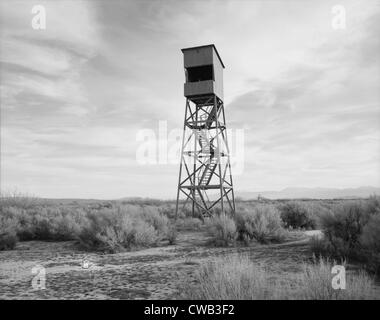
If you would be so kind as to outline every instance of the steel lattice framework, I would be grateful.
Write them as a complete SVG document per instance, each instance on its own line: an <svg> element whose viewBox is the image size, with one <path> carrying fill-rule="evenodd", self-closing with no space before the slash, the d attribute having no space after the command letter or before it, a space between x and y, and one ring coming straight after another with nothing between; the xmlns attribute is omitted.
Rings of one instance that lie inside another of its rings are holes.
<svg viewBox="0 0 380 320"><path fill-rule="evenodd" d="M184 207L190 200L192 203L192 212L194 217L196 211L201 218L212 216L219 206L222 213L228 212L235 213L235 202L231 170L230 155L228 144L226 126L224 107L223 101L214 94L209 94L186 99L186 107L182 143L176 207L176 217L178 213L181 195L185 195Z"/></svg>

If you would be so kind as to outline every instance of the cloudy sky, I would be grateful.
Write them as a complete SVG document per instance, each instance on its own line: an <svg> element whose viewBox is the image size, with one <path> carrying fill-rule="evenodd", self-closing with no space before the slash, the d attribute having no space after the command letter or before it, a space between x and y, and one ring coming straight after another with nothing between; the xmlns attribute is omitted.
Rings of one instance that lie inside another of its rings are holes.
<svg viewBox="0 0 380 320"><path fill-rule="evenodd" d="M225 65L224 84L227 124L231 130L244 129L244 169L233 177L236 191L278 190L287 187L338 187L380 186L380 6L378 1L338 1L346 10L346 29L334 29L332 25L334 1L93 1L1 1L0 67L1 121L1 190L14 189L44 197L111 198L136 196L175 198L179 166L175 164L142 164L135 159L139 144L136 137L141 130L150 128L157 132L160 119L167 121L168 131L182 128L185 102L183 95L184 72L181 48L212 43L216 45ZM46 30L34 30L31 25L33 15L30 11L36 3L46 7Z"/></svg>

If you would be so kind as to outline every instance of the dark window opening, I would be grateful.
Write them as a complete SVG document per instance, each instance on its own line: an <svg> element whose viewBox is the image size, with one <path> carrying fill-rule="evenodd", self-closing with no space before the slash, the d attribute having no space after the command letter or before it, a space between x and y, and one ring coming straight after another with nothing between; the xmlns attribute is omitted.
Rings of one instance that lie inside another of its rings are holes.
<svg viewBox="0 0 380 320"><path fill-rule="evenodd" d="M203 66L193 67L187 68L187 81L190 82L195 82L209 80L214 80L213 73L213 66L211 65L207 65Z"/></svg>

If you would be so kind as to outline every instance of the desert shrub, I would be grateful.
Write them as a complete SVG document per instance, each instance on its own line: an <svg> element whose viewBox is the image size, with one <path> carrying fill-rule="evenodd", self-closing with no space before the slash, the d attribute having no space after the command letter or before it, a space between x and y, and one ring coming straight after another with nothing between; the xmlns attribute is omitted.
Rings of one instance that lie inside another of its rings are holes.
<svg viewBox="0 0 380 320"><path fill-rule="evenodd" d="M368 269L376 273L380 273L380 211L378 213L371 215L367 223L364 227L361 235L359 241L361 245L361 257L366 261Z"/></svg>
<svg viewBox="0 0 380 320"><path fill-rule="evenodd" d="M280 279L277 275L269 272L263 268L253 263L247 256L234 255L224 258L220 258L203 264L195 274L195 285L187 284L181 288L183 298L187 299L206 300L222 300L291 299L311 299L332 300L341 299L345 300L350 299L378 299L374 287L374 280L362 271L346 274L346 290L334 290L331 285L332 281L332 276L331 271L332 263L328 260L319 259L310 264L304 264L299 275L289 275Z"/></svg>
<svg viewBox="0 0 380 320"><path fill-rule="evenodd" d="M70 214L63 215L58 219L57 224L56 235L55 239L64 240L77 239L78 235L80 232L86 218L84 213L80 210L76 210Z"/></svg>
<svg viewBox="0 0 380 320"><path fill-rule="evenodd" d="M160 213L157 207L154 207L150 206L148 207L143 207L142 210L142 218L151 225L152 225L157 232L162 235L167 235L169 230L169 218L165 215Z"/></svg>
<svg viewBox="0 0 380 320"><path fill-rule="evenodd" d="M280 206L279 208L281 212L281 218L284 223L286 227L297 228L314 229L316 226L316 219L311 210L308 210L307 206L296 201L291 201L293 202L288 202Z"/></svg>
<svg viewBox="0 0 380 320"><path fill-rule="evenodd" d="M0 251L5 250L10 250L14 249L17 243L18 239L16 234L14 231L10 231L8 232L1 232L0 235Z"/></svg>
<svg viewBox="0 0 380 320"><path fill-rule="evenodd" d="M29 194L16 191L10 191L8 192L1 192L0 197L0 209L9 207L13 207L23 209L33 208L34 207L43 204L43 200Z"/></svg>
<svg viewBox="0 0 380 320"><path fill-rule="evenodd" d="M359 241L364 225L368 222L369 216L367 212L360 202L339 204L331 211L321 217L321 222L324 234L327 240L333 248L336 254L343 256L347 256L352 255L355 251L359 249Z"/></svg>
<svg viewBox="0 0 380 320"><path fill-rule="evenodd" d="M21 241L30 240L52 240L56 241L77 240L86 248L107 251L118 251L135 247L156 245L161 240L175 241L175 235L171 228L171 224L167 216L161 213L158 208L151 205L139 205L111 206L101 203L92 209L87 206L71 205L59 206L55 205L43 206L36 206L28 208L16 207L0 207L0 217L14 220L13 232L2 233L2 238L10 239L10 235L16 234Z"/></svg>
<svg viewBox="0 0 380 320"><path fill-rule="evenodd" d="M158 230L152 225L148 222L141 219L135 219L132 225L132 229L127 229L121 228L123 237L123 241L121 243L123 247L129 249L135 247L148 247L156 244L160 238L160 234ZM131 234L134 237L130 238ZM123 233L125 229L127 232ZM167 236L167 234L164 235Z"/></svg>
<svg viewBox="0 0 380 320"><path fill-rule="evenodd" d="M16 221L17 221L15 229L18 237L21 241L32 240L51 240L62 241L75 239L85 218L85 212L80 209L53 207L36 207L25 209L14 207L1 208L1 216L10 217Z"/></svg>
<svg viewBox="0 0 380 320"><path fill-rule="evenodd" d="M121 225L122 221L117 221L108 215L104 211L95 213L95 212L87 214L87 220L81 231L79 235L79 241L85 248L93 250L94 249L100 251L110 251L108 252L116 251L121 245L123 240L128 240L126 239L121 239L121 236L118 231L120 229L124 229L124 234L127 234L128 228L127 224L125 222ZM112 228L112 222L116 222L119 224L114 226L118 229Z"/></svg>
<svg viewBox="0 0 380 320"><path fill-rule="evenodd" d="M308 226L307 229L321 229L320 217L327 213L331 210L331 206L327 203L323 202L309 201L301 204L306 208L306 209L310 218L311 222Z"/></svg>
<svg viewBox="0 0 380 320"><path fill-rule="evenodd" d="M380 252L380 211L379 213L372 215L368 220L366 224L363 228L362 234L361 234L360 238L360 242L364 247L374 250L372 251Z"/></svg>
<svg viewBox="0 0 380 320"><path fill-rule="evenodd" d="M309 241L309 244L311 251L315 256L320 257L330 257L333 250L329 242L328 242L323 238L316 236L312 236Z"/></svg>
<svg viewBox="0 0 380 320"><path fill-rule="evenodd" d="M324 239L320 241L319 246L312 242L312 249L315 253L333 256L337 258L344 257L365 264L368 270L376 272L380 272L380 213L377 199L371 199L367 202L359 201L353 202L341 203L332 207L332 210L320 217L322 228L324 235Z"/></svg>
<svg viewBox="0 0 380 320"><path fill-rule="evenodd" d="M257 205L250 210L246 210L238 212L235 217L239 239L246 241L255 240L261 243L276 242L280 242L284 240L286 233L281 224L280 212L274 206L268 205Z"/></svg>
<svg viewBox="0 0 380 320"><path fill-rule="evenodd" d="M199 219L198 218L186 217L187 218L179 219L176 221L176 225L179 230L200 230L202 225L202 221Z"/></svg>
<svg viewBox="0 0 380 320"><path fill-rule="evenodd" d="M192 211L192 206L190 203L186 204L185 205L180 203L179 206L178 213L178 217L176 217L182 219L189 218L193 218L202 219L201 215L198 209L195 206L194 214ZM215 206L211 210L210 208L210 213L214 216L216 216L221 214L221 210L220 208ZM173 209L173 218L175 215L175 206Z"/></svg>
<svg viewBox="0 0 380 320"><path fill-rule="evenodd" d="M5 215L0 215L0 251L3 250L9 250L14 249L18 240L16 233L17 223L17 222L14 218L10 217L6 217Z"/></svg>
<svg viewBox="0 0 380 320"><path fill-rule="evenodd" d="M28 214L27 210L25 209L14 207L8 207L2 209L2 214L6 216L14 218L17 222L16 229L17 235L20 241L29 240L33 239L32 215Z"/></svg>
<svg viewBox="0 0 380 320"><path fill-rule="evenodd" d="M159 207L158 207L160 214L167 216L169 218L175 218L175 203L174 205L168 204L164 205L163 205Z"/></svg>
<svg viewBox="0 0 380 320"><path fill-rule="evenodd" d="M181 206L183 205L181 205L180 209L179 207L178 217L181 218L193 217L192 209L190 205Z"/></svg>
<svg viewBox="0 0 380 320"><path fill-rule="evenodd" d="M140 247L145 247L155 245L161 240L169 238L169 219L153 210L144 210L135 206L124 206L111 209L103 209L96 212L91 212L87 214L87 220L79 235L80 243L87 249L113 252Z"/></svg>
<svg viewBox="0 0 380 320"><path fill-rule="evenodd" d="M137 219L137 216L132 214L124 214L118 210L103 209L97 212L92 212L87 215L88 220L86 224L79 235L79 239L82 245L88 249L93 249L101 251L114 252L126 249L130 249L132 246L140 244L149 244L155 241L155 231L153 227L141 219Z"/></svg>
<svg viewBox="0 0 380 320"><path fill-rule="evenodd" d="M84 220L85 213L79 209L68 209L56 207L36 207L32 209L19 211L16 215L18 218L19 224L17 232L21 240L48 240L63 241L76 239L77 235Z"/></svg>
<svg viewBox="0 0 380 320"><path fill-rule="evenodd" d="M169 229L168 236L168 240L170 245L174 245L176 243L178 234L177 231L176 227L175 226L171 226Z"/></svg>
<svg viewBox="0 0 380 320"><path fill-rule="evenodd" d="M226 215L222 214L223 215L213 217L208 220L206 224L207 229L212 238L212 242L217 245L223 246L227 246L231 244L236 240L237 236L237 230L235 222L232 218Z"/></svg>
<svg viewBox="0 0 380 320"><path fill-rule="evenodd" d="M378 196L371 196L368 200L364 202L365 210L370 214L379 214L380 212L380 197Z"/></svg>

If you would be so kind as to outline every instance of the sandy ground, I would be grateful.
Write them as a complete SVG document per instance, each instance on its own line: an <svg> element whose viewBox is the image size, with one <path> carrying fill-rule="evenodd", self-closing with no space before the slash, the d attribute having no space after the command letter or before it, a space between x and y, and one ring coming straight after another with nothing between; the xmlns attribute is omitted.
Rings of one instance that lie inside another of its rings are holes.
<svg viewBox="0 0 380 320"><path fill-rule="evenodd" d="M75 242L47 242L37 241L19 242L15 250L0 252L0 299L176 299L180 298L178 287L194 282L193 275L201 263L215 258L238 253L249 255L252 260L280 278L291 276L301 271L302 263L311 259L311 254L308 247L309 236L317 236L319 232L305 232L301 239L298 234L294 240L281 244L261 245L257 244L249 247L233 247L225 248L213 247L209 245L206 233L201 231L183 231L179 233L177 244L145 249L137 251L112 254L91 253L79 250ZM46 271L46 290L35 290L32 286L32 279L36 276L31 271L37 264L44 267ZM87 269L83 267L83 261L88 261Z"/></svg>
<svg viewBox="0 0 380 320"><path fill-rule="evenodd" d="M15 250L0 252L0 299L174 299L179 298L178 288L185 283L192 282L192 276L201 263L219 256L237 253L243 253L247 254L260 265L278 274L295 273L300 271L302 261L311 258L307 246L307 239L292 241L287 243L274 245L256 245L252 247L239 247L223 248L211 247L207 244L208 238L204 232L191 232L187 231L180 234L176 245L151 248L138 251L113 254L107 254L89 253L78 249L74 242L52 242L32 241L19 243ZM46 290L34 290L32 286L32 280L35 276L31 269L37 265L42 265L46 271ZM89 261L88 268L83 268L83 260Z"/></svg>

